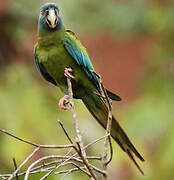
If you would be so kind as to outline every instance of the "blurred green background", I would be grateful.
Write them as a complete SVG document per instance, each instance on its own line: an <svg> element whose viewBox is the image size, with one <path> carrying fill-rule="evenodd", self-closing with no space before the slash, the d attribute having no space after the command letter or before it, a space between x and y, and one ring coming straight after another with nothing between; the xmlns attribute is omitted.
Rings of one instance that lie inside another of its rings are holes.
<svg viewBox="0 0 174 180"><path fill-rule="evenodd" d="M117 144L113 141L114 151L114 157L112 162L109 166L109 179L112 180L161 180L165 179L170 180L174 180L174 129L174 118L173 114L174 108L174 3L169 0L126 0L122 1L116 0L97 0L93 1L85 0L56 0L60 7L63 18L67 27L75 32L87 49L97 71L102 75L105 86L111 90L119 94L123 98L122 102L114 103L113 113L117 118L135 144L137 148L145 158L146 162L140 164L146 174L142 177L135 167L125 154L120 149ZM62 121L67 129L72 132L73 123L71 112L62 112L57 105L59 98L64 95L56 88L44 81L37 70L34 62L33 51L33 47L37 40L37 21L40 5L47 1L36 0L0 0L0 127L9 131L22 138L41 144L64 144L68 143L62 131L57 122L58 119ZM33 147L17 141L6 135L0 134L0 174L5 173L9 173L14 170L12 159L14 156L18 165L22 162L27 155L32 152ZM75 100L78 117L85 142L89 142L104 135L104 131L88 112L80 101ZM88 153L94 155L101 151L103 143L100 143L89 149ZM75 173L66 177L67 180L84 179L88 178L79 173ZM61 151L52 151L44 150L37 154L36 159L44 155L64 153ZM60 179L61 176L53 176L48 179ZM39 176L32 176L31 179L39 179Z"/></svg>

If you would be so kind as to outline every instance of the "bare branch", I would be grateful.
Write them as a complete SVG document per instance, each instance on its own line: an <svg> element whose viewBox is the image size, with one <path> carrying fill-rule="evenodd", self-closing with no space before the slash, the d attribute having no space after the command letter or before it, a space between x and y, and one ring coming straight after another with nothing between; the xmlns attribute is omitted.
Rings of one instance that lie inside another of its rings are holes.
<svg viewBox="0 0 174 180"><path fill-rule="evenodd" d="M71 144L74 144L71 138L65 128L63 124L59 119L58 121L59 123L63 130L63 131L67 137Z"/></svg>
<svg viewBox="0 0 174 180"><path fill-rule="evenodd" d="M12 175L7 179L10 180L16 175L16 172L17 174L19 170L29 161L40 148L38 147L35 149L34 150L23 162L24 163L19 164L21 165L12 173Z"/></svg>
<svg viewBox="0 0 174 180"><path fill-rule="evenodd" d="M31 142L18 137L10 133L3 129L0 129L0 133L1 132L10 136L18 140L33 146L35 147L44 148L53 148L57 149L56 148L60 149L63 148L61 149L65 148L69 148L73 147L73 144L67 145L42 145Z"/></svg>
<svg viewBox="0 0 174 180"><path fill-rule="evenodd" d="M17 164L15 158L13 158L13 163L16 171L17 167ZM16 173L16 180L19 180L18 175L18 173Z"/></svg>
<svg viewBox="0 0 174 180"><path fill-rule="evenodd" d="M90 177L91 179L91 174L87 172L89 171L84 170L87 168L83 167L82 167L73 162L69 161L71 162L68 162L62 166L72 165L76 167L77 168L79 168L77 169L81 171ZM55 174L61 174L59 172L55 172Z"/></svg>
<svg viewBox="0 0 174 180"><path fill-rule="evenodd" d="M104 86L103 85L101 78L100 74L99 76L95 71L92 71L94 74L98 76L99 80L100 89L101 93L101 97L102 97L108 109L108 117L106 129L106 134L111 134L112 118L112 102L108 96L108 95ZM102 159L103 163L103 168L106 172L107 169L107 166L112 159L113 152L111 140L110 135L109 136L105 138L104 145L103 160ZM108 151L108 143L110 147L110 157L107 161ZM105 179L107 179L107 175L103 177L105 177Z"/></svg>
<svg viewBox="0 0 174 180"><path fill-rule="evenodd" d="M67 77L67 81L68 87L69 98L71 106L72 115L74 120L74 124L76 132L77 141L76 142L78 146L79 150L78 152L77 150L77 152L82 159L87 169L91 175L91 179L97 180L97 178L93 171L90 167L87 159L86 158L86 153L84 149L83 151L83 143L82 138L79 127L77 117L75 110L75 108L73 100L73 94L72 89L71 78L69 77Z"/></svg>
<svg viewBox="0 0 174 180"><path fill-rule="evenodd" d="M46 180L44 179L48 178L49 175L54 171L56 167L52 169L47 173L47 174L43 176L40 180Z"/></svg>
<svg viewBox="0 0 174 180"><path fill-rule="evenodd" d="M56 172L53 174L59 175L57 174L62 174L66 173L70 171L72 172L77 171L80 169L78 168L71 168L73 169L58 171L60 172ZM84 169L86 167L81 167Z"/></svg>
<svg viewBox="0 0 174 180"><path fill-rule="evenodd" d="M40 173L42 172L46 173L40 180L47 179L53 172L55 175L59 174L63 174L62 179L71 173L75 171L80 171L87 175L90 179L94 180L98 180L96 173L103 175L104 179L107 180L107 166L112 159L113 152L110 133L111 133L112 115L112 105L110 100L103 85L100 77L97 73L93 72L99 77L99 82L101 91L100 93L96 92L96 94L102 98L106 104L108 111L108 118L106 131L106 135L95 140L84 146L81 133L79 127L79 123L77 117L73 100L73 94L71 81L71 77L67 77L68 90L69 96L69 103L71 107L72 114L74 122L74 127L76 132L76 136L75 140L72 139L61 121L58 121L64 133L69 140L70 144L66 145L42 145L25 140L14 135L10 133L3 129L0 129L0 133L6 134L18 140L28 144L35 147L34 151L26 157L26 159L17 167L15 159L13 159L15 170L12 174L8 174L0 175L0 178L7 180L10 180L14 178L18 180L20 176L24 176L24 180L28 180L29 176L32 174ZM70 149L65 155L50 155L41 157L33 162L28 166L27 170L23 172L19 172L22 168L34 155L37 152L41 149L46 149L44 148L59 149ZM102 157L94 156L86 156L86 149L95 144L104 139L104 151ZM96 160L102 163L103 169L100 169L89 162L92 160ZM73 168L56 172L60 167L65 166L69 166L67 165L72 165L76 167ZM110 156L108 159L108 154L109 148L110 146ZM75 152L71 156L70 154L74 148Z"/></svg>

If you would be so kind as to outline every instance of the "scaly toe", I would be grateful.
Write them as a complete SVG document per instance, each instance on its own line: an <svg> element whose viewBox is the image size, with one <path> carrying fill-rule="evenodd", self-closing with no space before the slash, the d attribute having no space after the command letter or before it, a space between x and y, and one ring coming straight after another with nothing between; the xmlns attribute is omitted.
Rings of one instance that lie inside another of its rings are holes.
<svg viewBox="0 0 174 180"><path fill-rule="evenodd" d="M69 108L65 105L69 103L69 96L65 95L64 97L59 100L59 104L58 104L61 109L63 110L67 110Z"/></svg>
<svg viewBox="0 0 174 180"><path fill-rule="evenodd" d="M71 68L65 68L64 73L65 76L70 78L73 79L74 79L74 76L71 74L72 70Z"/></svg>

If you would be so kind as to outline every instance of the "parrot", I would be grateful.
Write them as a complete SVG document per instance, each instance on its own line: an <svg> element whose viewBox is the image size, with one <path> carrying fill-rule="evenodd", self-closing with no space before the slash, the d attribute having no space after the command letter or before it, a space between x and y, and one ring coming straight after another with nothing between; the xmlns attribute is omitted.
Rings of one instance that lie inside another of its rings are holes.
<svg viewBox="0 0 174 180"><path fill-rule="evenodd" d="M74 32L66 28L63 21L61 16L60 9L57 3L50 3L52 2L43 4L40 8L40 12L38 22L38 27L37 42L34 48L34 54L36 66L39 71L45 80L60 88L60 90L64 93L64 97L60 99L59 103L60 109L67 110L68 94L67 77L71 77L73 96L73 98L81 100L92 115L99 123L102 127L106 129L109 111L107 106L102 97L102 94L99 82L99 78L95 72L94 68L92 64L89 56L86 49L79 40ZM126 153L136 166L141 173L144 174L143 170L140 167L136 161L134 155L142 161L146 161L144 159L134 146L121 126L114 116L112 116L112 121L111 134L112 138L116 141L122 150ZM111 100L117 101L121 101L120 96L106 89L106 93Z"/></svg>

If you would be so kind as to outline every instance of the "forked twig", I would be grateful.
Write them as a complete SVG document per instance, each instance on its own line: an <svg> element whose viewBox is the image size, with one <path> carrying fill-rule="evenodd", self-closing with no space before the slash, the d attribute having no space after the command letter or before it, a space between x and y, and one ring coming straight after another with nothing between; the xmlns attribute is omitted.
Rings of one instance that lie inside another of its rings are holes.
<svg viewBox="0 0 174 180"><path fill-rule="evenodd" d="M23 161L20 165L11 175L8 179L9 180L11 180L14 176L15 178L15 176L22 167L32 158L37 151L39 151L40 148L38 147L36 148L35 148L33 152Z"/></svg>
<svg viewBox="0 0 174 180"><path fill-rule="evenodd" d="M15 158L13 158L13 163L16 171L17 167L17 164ZM18 173L16 173L16 180L19 180L18 175Z"/></svg>

